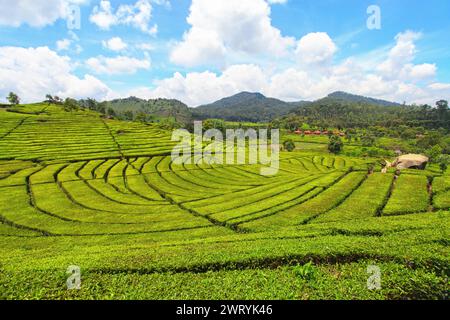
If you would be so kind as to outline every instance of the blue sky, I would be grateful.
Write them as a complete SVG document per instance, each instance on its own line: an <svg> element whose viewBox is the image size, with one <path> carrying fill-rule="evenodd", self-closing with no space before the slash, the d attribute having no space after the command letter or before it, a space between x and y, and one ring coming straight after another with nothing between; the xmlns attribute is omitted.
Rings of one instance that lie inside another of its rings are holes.
<svg viewBox="0 0 450 320"><path fill-rule="evenodd" d="M328 0L131 0L123 1L77 0L19 1L0 0L0 101L11 91L17 92L24 102L39 100L49 93L78 98L93 97L102 100L134 95L144 98L166 97L180 99L192 107L243 91L259 91L269 96L291 101L320 98L333 91L339 90L402 102L431 103L441 98L450 99L450 18L450 2L445 0L415 1L398 0L394 1ZM376 5L380 10L381 29L368 29L367 20L373 16L366 11L370 5ZM67 22L71 8L80 8L81 28L69 30Z"/></svg>

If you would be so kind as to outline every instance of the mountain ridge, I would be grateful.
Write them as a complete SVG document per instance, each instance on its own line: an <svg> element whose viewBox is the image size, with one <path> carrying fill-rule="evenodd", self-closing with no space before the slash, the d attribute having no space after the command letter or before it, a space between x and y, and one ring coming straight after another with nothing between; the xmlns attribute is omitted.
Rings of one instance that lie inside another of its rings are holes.
<svg viewBox="0 0 450 320"><path fill-rule="evenodd" d="M181 123L188 123L193 119L198 120L202 120L214 118L221 119L228 121L251 122L269 122L277 118L283 117L289 114L295 113L304 108L318 104L323 104L331 108L334 105L356 105L368 105L380 107L398 107L403 105L395 102L357 95L341 91L334 92L323 98L313 101L301 101L287 102L279 99L268 97L259 92L255 92L243 91L231 96L223 98L211 103L191 108L179 100L173 99L143 99L132 96L126 98L114 99L109 101L105 101L106 108L111 108L118 114L131 111L135 114L143 113L158 118L171 118Z"/></svg>
<svg viewBox="0 0 450 320"><path fill-rule="evenodd" d="M315 103L325 102L329 103L330 101L342 104L366 104L381 107L385 107L402 106L402 104L385 100L362 96L340 91L334 92L323 98L313 101L306 101L302 100L293 102L287 102L279 99L267 97L258 92L252 92L244 91L231 96L226 97L211 103L199 106L195 108L191 108L194 119L202 120L209 118L216 118L231 121L268 122L276 118L285 116L290 113L296 112L298 108L302 108Z"/></svg>
<svg viewBox="0 0 450 320"><path fill-rule="evenodd" d="M370 104L382 106L402 106L403 104L391 101L380 99L358 95L342 91L336 91L332 93L330 93L327 97L329 98L343 100L351 102L369 103Z"/></svg>
<svg viewBox="0 0 450 320"><path fill-rule="evenodd" d="M286 115L292 110L293 106L289 103L278 99L267 97L258 92L252 92L244 91L234 95L220 99L212 103L192 108L193 117L200 120L210 118L218 118L231 121L269 122L276 117Z"/></svg>

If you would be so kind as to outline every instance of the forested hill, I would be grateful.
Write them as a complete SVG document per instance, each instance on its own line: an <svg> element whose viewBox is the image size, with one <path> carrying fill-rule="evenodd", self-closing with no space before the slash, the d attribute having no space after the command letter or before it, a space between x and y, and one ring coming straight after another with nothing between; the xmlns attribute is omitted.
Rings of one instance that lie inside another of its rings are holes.
<svg viewBox="0 0 450 320"><path fill-rule="evenodd" d="M313 118L321 119L326 118L333 113L332 120L337 123L341 123L343 119L341 114L342 108L353 111L345 112L352 120L343 123L355 123L356 119L357 125L369 123L372 119L386 119L383 115L394 113L408 113L412 109L392 109L392 107L400 108L404 106L399 103L356 95L340 91L332 93L323 99L312 102L307 101L287 102L272 98L266 97L260 93L243 92L217 101L213 103L192 109L193 117L199 119L217 118L232 121L266 122L282 117L286 116L291 113L307 112L309 116L309 110L316 115ZM310 109L302 109L311 105ZM337 111L332 109L337 107ZM318 108L319 105L324 108Z"/></svg>
<svg viewBox="0 0 450 320"><path fill-rule="evenodd" d="M151 99L147 100L134 97L129 97L122 99L118 99L102 102L98 104L105 113L111 116L117 117L124 120L132 120L137 118L135 117L144 117L150 121L159 121L163 119L172 119L172 120L182 124L187 123L191 121L191 113L187 105L178 100L172 99ZM96 103L95 101L89 99L78 101L82 105L88 107L90 103Z"/></svg>
<svg viewBox="0 0 450 320"><path fill-rule="evenodd" d="M193 117L200 120L211 118L217 118L232 121L267 122L272 120L275 118L287 115L295 106L289 103L276 99L266 97L260 93L243 92L233 96L222 99L211 104L205 105L192 109Z"/></svg>
<svg viewBox="0 0 450 320"><path fill-rule="evenodd" d="M328 95L328 98L339 100L343 102L348 102L361 103L380 106L401 106L401 104L394 102L378 99L347 93L347 92L338 91Z"/></svg>
<svg viewBox="0 0 450 320"><path fill-rule="evenodd" d="M132 97L98 103L92 100L81 100L80 104L93 110L99 110L106 115L125 120L144 120L148 122L166 122L177 123L183 126L194 120L219 119L236 122L270 122L275 120L283 122L304 123L320 127L341 127L345 128L375 126L391 127L402 125L413 127L436 128L443 128L450 129L450 113L447 102L443 100L438 102L433 107L428 105L416 106L403 105L393 102L349 94L344 92L336 92L313 102L304 101L294 102L286 102L276 99L266 97L259 93L242 92L236 95L222 99L211 104L201 106L197 108L190 108L182 102L172 99L154 99L148 100ZM95 103L95 108L89 105Z"/></svg>
<svg viewBox="0 0 450 320"><path fill-rule="evenodd" d="M447 102L443 100L438 102L435 108L428 105L418 106L397 105L391 106L385 106L373 104L366 102L357 102L327 97L309 104L305 106L299 107L281 121L294 121L292 120L308 123L320 127L339 127L346 128L357 127L362 128L370 126L377 126L390 127L404 125L412 127L439 128L443 128L450 129L450 113Z"/></svg>
<svg viewBox="0 0 450 320"><path fill-rule="evenodd" d="M177 122L184 123L188 122L191 118L191 114L189 108L183 102L173 99L153 99L145 100L134 97L130 97L125 99L118 99L107 102L107 106L119 111L132 111L136 113L141 112L163 118L174 118Z"/></svg>

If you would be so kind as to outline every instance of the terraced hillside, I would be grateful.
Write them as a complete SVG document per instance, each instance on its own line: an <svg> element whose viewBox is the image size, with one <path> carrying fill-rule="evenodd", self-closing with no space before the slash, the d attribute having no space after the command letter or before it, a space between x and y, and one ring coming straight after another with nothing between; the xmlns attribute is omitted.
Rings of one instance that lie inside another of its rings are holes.
<svg viewBox="0 0 450 320"><path fill-rule="evenodd" d="M102 119L98 114L89 111L65 112L58 106L38 104L0 110L0 298L67 298L170 299L174 298L259 299L330 299L444 298L447 293L450 177L432 169L423 172L406 171L396 178L393 173L368 173L368 165L376 160L332 156L321 151L281 153L279 174L272 176L260 176L260 165L214 165L197 156L195 163L179 165L172 163L170 154L176 142L170 142L171 134L156 126ZM70 264L80 266L82 273L82 290L66 290L67 268ZM367 290L368 265L377 265L382 273L382 290ZM313 261L311 275L304 277L304 264Z"/></svg>

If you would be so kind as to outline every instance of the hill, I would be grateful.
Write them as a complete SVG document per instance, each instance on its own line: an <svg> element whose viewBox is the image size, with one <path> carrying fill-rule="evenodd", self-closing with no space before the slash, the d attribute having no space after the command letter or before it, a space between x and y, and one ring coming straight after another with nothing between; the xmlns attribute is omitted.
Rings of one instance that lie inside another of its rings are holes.
<svg viewBox="0 0 450 320"><path fill-rule="evenodd" d="M336 105L343 106L368 106L368 110L361 109L356 113L378 113L385 114L391 112L393 109L385 110L376 107L405 107L401 104L394 102L337 91L313 102L307 101L286 102L278 99L266 97L260 93L243 92L217 101L213 103L201 106L191 109L194 118L201 120L209 118L217 118L232 121L267 122L287 115L292 112L295 112L309 106L313 109L318 105L327 106L331 108ZM341 118L338 113L337 119Z"/></svg>
<svg viewBox="0 0 450 320"><path fill-rule="evenodd" d="M290 115L283 118L288 122L290 118L298 116L300 121L320 127L366 128L370 126L396 127L401 125L412 127L422 127L430 129L444 128L449 129L450 125L448 112L441 112L435 108L427 108L423 106L417 106L401 105L381 100L356 96L348 94L339 93L337 94L332 94L326 97L305 105L295 108Z"/></svg>
<svg viewBox="0 0 450 320"><path fill-rule="evenodd" d="M187 105L178 100L172 99L151 99L147 100L134 97L129 97L122 99L117 99L105 102L105 107L113 109L115 113L119 115L131 111L135 116L140 113L143 113L149 116L152 120L171 119L175 120L177 122L184 124L191 120L191 113Z"/></svg>
<svg viewBox="0 0 450 320"><path fill-rule="evenodd" d="M344 102L358 103L362 103L380 106L401 106L403 105L395 102L394 102L378 99L347 93L347 92L338 91L333 93L332 93L327 96L329 98L337 100Z"/></svg>
<svg viewBox="0 0 450 320"><path fill-rule="evenodd" d="M266 97L260 93L241 92L241 93L222 99L211 104L205 105L192 109L193 117L200 120L210 118L218 118L230 121L266 122L273 120L275 118L288 114L293 107L292 104L276 99Z"/></svg>

